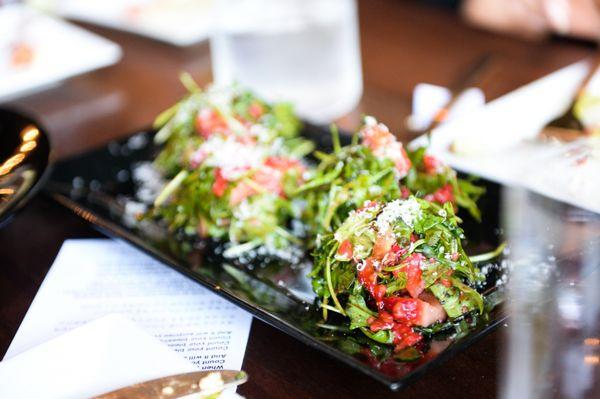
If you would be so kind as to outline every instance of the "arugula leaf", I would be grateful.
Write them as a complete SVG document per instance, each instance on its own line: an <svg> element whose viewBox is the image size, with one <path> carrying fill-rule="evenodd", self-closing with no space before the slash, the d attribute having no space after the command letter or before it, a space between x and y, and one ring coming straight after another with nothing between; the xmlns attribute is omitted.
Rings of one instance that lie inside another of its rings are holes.
<svg viewBox="0 0 600 399"><path fill-rule="evenodd" d="M362 295L355 294L348 296L348 303L345 310L347 315L350 319L350 330L354 329L368 326L367 320L372 317L376 317L378 313L369 310Z"/></svg>
<svg viewBox="0 0 600 399"><path fill-rule="evenodd" d="M436 173L427 173L425 165L426 147L420 147L412 151L407 151L408 156L411 161L412 166L403 183L411 192L419 197L423 197L433 193L449 184L452 188L452 193L455 201L458 206L465 209L477 220L481 220L481 215L476 203L479 198L485 193L485 188L475 185L472 181L458 178L456 172L448 166L440 165L437 169Z"/></svg>
<svg viewBox="0 0 600 399"><path fill-rule="evenodd" d="M375 341L384 344L388 344L388 345L393 343L393 335L391 331L389 330L380 330L376 332L371 332L368 328L362 327L361 326L361 330L366 336Z"/></svg>

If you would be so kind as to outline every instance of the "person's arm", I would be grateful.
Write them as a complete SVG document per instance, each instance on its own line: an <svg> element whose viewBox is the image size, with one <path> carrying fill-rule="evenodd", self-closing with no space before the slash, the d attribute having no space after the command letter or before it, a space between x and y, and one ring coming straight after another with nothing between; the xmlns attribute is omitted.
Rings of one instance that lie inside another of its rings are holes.
<svg viewBox="0 0 600 399"><path fill-rule="evenodd" d="M600 16L598 0L464 0L461 10L466 20L477 26L492 30L516 35L529 38L537 38L544 37L552 33L597 41L600 37Z"/></svg>

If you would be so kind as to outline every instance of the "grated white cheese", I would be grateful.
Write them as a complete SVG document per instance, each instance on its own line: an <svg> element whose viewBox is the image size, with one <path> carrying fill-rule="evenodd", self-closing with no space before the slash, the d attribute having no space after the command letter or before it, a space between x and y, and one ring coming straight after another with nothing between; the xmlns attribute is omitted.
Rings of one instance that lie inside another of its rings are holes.
<svg viewBox="0 0 600 399"><path fill-rule="evenodd" d="M250 128L249 133L253 136L257 138L259 142L267 142L271 141L276 134L271 130L264 126L260 124L253 124Z"/></svg>
<svg viewBox="0 0 600 399"><path fill-rule="evenodd" d="M244 199L238 206L233 208L233 214L235 218L241 221L248 220L254 218L259 214L256 212L256 208L251 206L247 199Z"/></svg>
<svg viewBox="0 0 600 399"><path fill-rule="evenodd" d="M420 216L421 212L420 204L412 197L406 200L396 200L389 203L385 206L375 222L379 232L384 232L390 229L390 226L396 221L400 219L409 227L413 227L415 220Z"/></svg>
<svg viewBox="0 0 600 399"><path fill-rule="evenodd" d="M213 135L201 145L193 157L208 166L221 168L221 172L224 178L232 182L237 179L248 170L260 166L267 154L265 148L261 146L241 143L233 137L225 137L218 135Z"/></svg>

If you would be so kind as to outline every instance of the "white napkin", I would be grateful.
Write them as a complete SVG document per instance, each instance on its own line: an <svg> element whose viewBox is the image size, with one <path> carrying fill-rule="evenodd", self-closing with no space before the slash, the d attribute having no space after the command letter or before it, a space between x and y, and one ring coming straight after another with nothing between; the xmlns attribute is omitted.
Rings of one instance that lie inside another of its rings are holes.
<svg viewBox="0 0 600 399"><path fill-rule="evenodd" d="M80 327L0 363L0 398L82 399L108 392L139 382L175 374L189 372L197 370L192 364L162 343L136 326L133 322L120 315L109 315Z"/></svg>
<svg viewBox="0 0 600 399"><path fill-rule="evenodd" d="M423 130L430 126L434 118L439 110L448 104L451 99L452 95L451 91L447 88L425 83L420 83L415 86L413 94L412 105L412 114L408 120L409 128L416 131ZM485 103L485 94L478 88L469 88L459 95L451 108L446 121L455 119L483 106Z"/></svg>

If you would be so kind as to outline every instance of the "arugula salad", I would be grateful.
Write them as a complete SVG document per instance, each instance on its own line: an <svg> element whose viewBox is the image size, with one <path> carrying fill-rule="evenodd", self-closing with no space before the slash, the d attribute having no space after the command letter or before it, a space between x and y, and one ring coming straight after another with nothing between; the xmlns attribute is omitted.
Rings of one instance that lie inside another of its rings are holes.
<svg viewBox="0 0 600 399"><path fill-rule="evenodd" d="M183 81L190 93L182 100L156 118L155 126L158 130L154 142L163 146L153 164L168 181L155 199L153 205L145 217L165 221L171 232L180 232L189 237L210 237L231 242L228 252L230 256L260 246L277 249L300 244L300 240L290 231L290 221L299 216L300 210L289 195L304 181L306 166L303 157L313 150L313 143L299 137L300 123L289 104L284 103L268 104L250 92L237 88L201 90L190 78L184 76Z"/></svg>
<svg viewBox="0 0 600 399"><path fill-rule="evenodd" d="M352 144L341 147L336 129L332 130L334 151L328 154L317 151L314 155L320 162L316 168L310 172L306 183L298 189L298 194L303 197L306 203L304 218L314 236L320 233L334 231L345 219L351 211L360 208L365 201L389 201L414 195L439 204L449 202L466 209L477 219L481 218L475 201L483 194L484 189L475 185L469 181L457 178L456 172L425 152L425 147L408 152L383 123L378 123L375 118L368 116L359 132L353 136Z"/></svg>
<svg viewBox="0 0 600 399"><path fill-rule="evenodd" d="M483 313L483 299L475 288L483 276L463 249L462 243L465 238L456 210L463 208L479 221L480 215L476 202L485 191L468 180L458 178L455 171L427 154L425 148L406 150L386 126L369 116L349 145L342 146L336 128L332 128L333 152L313 151L314 144L300 136L301 123L287 103L269 104L250 92L239 88L201 90L188 76L182 79L188 90L187 96L157 117L155 141L161 148L153 164L165 182L143 217L163 223L172 232L190 238L212 238L226 242L225 257L236 257L258 248L312 250L313 266L309 276L326 326L333 314L350 330L357 331L373 342L393 346L398 352L419 343L426 329L471 313Z"/></svg>
<svg viewBox="0 0 600 399"><path fill-rule="evenodd" d="M314 254L315 262L311 275L314 289L321 301L323 317L327 321L329 311L338 313L349 318L351 330L359 329L368 337L380 343L393 344L398 351L422 341L420 329L449 319L456 319L467 312L483 312L483 298L473 287L484 278L466 254L461 244L464 234L459 225L460 219L455 215L453 206L449 201L442 205L413 196L388 202L367 201L359 208L350 212L348 216L334 232L322 236Z"/></svg>

